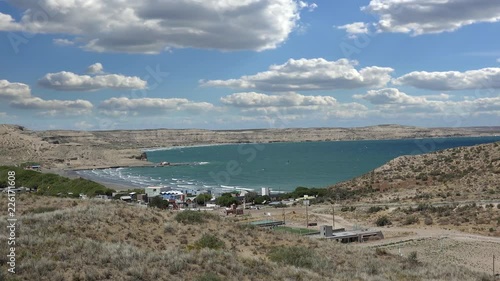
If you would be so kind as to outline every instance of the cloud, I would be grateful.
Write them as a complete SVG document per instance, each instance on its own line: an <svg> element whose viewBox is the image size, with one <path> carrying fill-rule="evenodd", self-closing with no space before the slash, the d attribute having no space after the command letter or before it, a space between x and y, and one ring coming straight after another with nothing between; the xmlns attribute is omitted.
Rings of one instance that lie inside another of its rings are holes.
<svg viewBox="0 0 500 281"><path fill-rule="evenodd" d="M79 0L73 1L55 1L51 0L29 1L6 0L12 5L22 10L22 18L16 22L10 15L0 14L0 31L28 31L32 33L46 33L71 35L76 37L84 49L96 52L158 53L171 48L197 48L227 50L251 50L260 51L275 48L287 40L288 36L295 28L300 19L301 9L315 10L316 5L294 0L207 0L203 1L183 0L152 0L134 1L130 0L90 1Z"/></svg>
<svg viewBox="0 0 500 281"><path fill-rule="evenodd" d="M377 31L379 32L409 33L415 36L423 34L449 32L454 31L464 26L480 23L489 22L496 22L500 21L500 6L497 0L477 0L473 1L465 0L434 0L430 1L414 0L371 0L367 6L362 7L362 11L378 16L379 20L376 24Z"/></svg>
<svg viewBox="0 0 500 281"><path fill-rule="evenodd" d="M55 90L64 91L93 91L103 89L125 90L136 89L145 89L147 86L147 82L135 76L125 76L120 74L86 75L79 75L71 72L64 71L56 73L49 73L39 80L38 84L43 87ZM103 66L99 63L96 63L88 67L87 72L91 74L98 74L102 73Z"/></svg>
<svg viewBox="0 0 500 281"><path fill-rule="evenodd" d="M90 74L102 74L103 72L103 65L100 63L96 63L91 65L87 68L87 73Z"/></svg>
<svg viewBox="0 0 500 281"><path fill-rule="evenodd" d="M428 99L421 97L416 97L410 96L394 88L385 88L387 89L374 90L370 90L367 94L363 95L354 95L354 98L359 99L363 99L368 101L373 104L377 105L386 104L397 104L416 105L425 103Z"/></svg>
<svg viewBox="0 0 500 281"><path fill-rule="evenodd" d="M32 110L42 110L41 115L48 115L52 116L59 115L68 115L75 116L87 114L91 113L93 106L89 101L83 100L46 100L36 97L32 97L27 99L17 100L11 102L11 106L15 108L21 109Z"/></svg>
<svg viewBox="0 0 500 281"><path fill-rule="evenodd" d="M35 110L39 110L41 115L49 115L53 116L61 114L64 115L81 115L91 113L93 106L89 101L81 100L45 100L41 98L32 96L30 87L28 85L21 83L12 83L6 80L0 80L0 99L4 99L8 101L10 106L18 109Z"/></svg>
<svg viewBox="0 0 500 281"><path fill-rule="evenodd" d="M306 2L302 1L299 1L299 7L302 9L307 8L309 12L312 12L319 7L318 6L316 3L310 3L310 4Z"/></svg>
<svg viewBox="0 0 500 281"><path fill-rule="evenodd" d="M15 22L15 20L11 15L0 13L0 32L1 30L18 31L22 29L22 28L19 24Z"/></svg>
<svg viewBox="0 0 500 281"><path fill-rule="evenodd" d="M355 38L360 34L367 34L369 31L368 26L369 28L369 24L361 22L354 22L354 23L341 26L337 26L337 29L345 30L349 35L350 38Z"/></svg>
<svg viewBox="0 0 500 281"><path fill-rule="evenodd" d="M328 96L307 96L294 93L290 93L282 95L269 95L253 92L248 92L246 93L237 93L221 98L221 102L226 105L241 107L265 107L274 106L278 107L301 106L312 106L316 105L320 106L335 105L337 102L335 98Z"/></svg>
<svg viewBox="0 0 500 281"><path fill-rule="evenodd" d="M453 71L441 72L425 72L427 71L412 72L393 80L393 85L409 85L421 89L438 90L442 91L447 90L457 90L480 89L500 89L500 68L484 68L477 70L472 70L464 72Z"/></svg>
<svg viewBox="0 0 500 281"><path fill-rule="evenodd" d="M354 99L363 99L373 104L381 115L388 114L399 114L400 117L404 115L413 114L419 114L426 117L435 116L474 116L480 114L486 114L500 116L500 97L491 97L485 98L467 99L455 101L449 100L446 95L430 96L415 96L409 95L394 88L385 88L387 89L373 90L364 95L354 95ZM425 116L425 114L435 114Z"/></svg>
<svg viewBox="0 0 500 281"><path fill-rule="evenodd" d="M182 98L172 98L168 99L160 98L146 98L130 99L126 97L122 97L118 98L112 98L102 102L99 107L102 114L112 116L146 114L163 114L169 112L182 111L194 114L207 112L215 109L215 106L210 103L204 102L195 102Z"/></svg>
<svg viewBox="0 0 500 281"><path fill-rule="evenodd" d="M338 103L336 99L330 96L307 96L292 92L279 95L269 95L261 93L251 92L237 93L221 98L222 103L227 106L239 109L241 113L260 118L268 118L278 116L279 118L292 119L320 118L322 119L333 116L346 118L363 115L365 110L368 110L365 106L358 103L348 103L344 104Z"/></svg>
<svg viewBox="0 0 500 281"><path fill-rule="evenodd" d="M32 97L31 96L31 91L29 86L25 84L21 83L12 83L6 80L0 80L0 99L15 100Z"/></svg>
<svg viewBox="0 0 500 281"><path fill-rule="evenodd" d="M76 44L72 41L67 39L63 39L57 38L59 39L53 39L53 43L58 46L70 46Z"/></svg>
<svg viewBox="0 0 500 281"><path fill-rule="evenodd" d="M393 72L392 68L373 66L363 68L359 70L356 69L357 62L345 59L341 59L336 61L328 61L322 58L314 59L301 59L297 60L291 59L281 65L274 65L270 66L268 71L258 73L254 75L247 76L243 76L238 79L200 81L202 86L217 87L226 87L238 89L253 89L263 91L282 91L327 90L350 89L366 87L382 87L388 83L391 79L390 73Z"/></svg>

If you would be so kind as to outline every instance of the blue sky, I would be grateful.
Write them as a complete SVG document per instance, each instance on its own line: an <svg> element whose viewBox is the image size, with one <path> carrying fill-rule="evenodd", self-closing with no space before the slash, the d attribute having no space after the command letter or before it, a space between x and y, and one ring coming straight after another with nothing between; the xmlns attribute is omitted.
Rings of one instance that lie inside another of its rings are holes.
<svg viewBox="0 0 500 281"><path fill-rule="evenodd" d="M56 1L0 1L0 122L23 125L33 129L83 129L92 130L158 128L195 128L216 129L361 126L392 123L430 127L495 126L500 119L500 5L494 0L467 1L463 0L436 1L398 0L333 1L257 0L198 1L194 0L98 1L92 0Z"/></svg>

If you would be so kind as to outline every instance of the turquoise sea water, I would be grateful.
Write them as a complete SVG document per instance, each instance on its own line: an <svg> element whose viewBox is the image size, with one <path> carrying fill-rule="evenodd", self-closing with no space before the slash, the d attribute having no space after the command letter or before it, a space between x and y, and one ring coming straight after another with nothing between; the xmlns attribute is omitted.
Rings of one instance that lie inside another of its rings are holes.
<svg viewBox="0 0 500 281"><path fill-rule="evenodd" d="M317 187L324 187L362 175L398 156L405 155L420 154L448 148L500 141L500 137L483 137L479 138L454 138L393 140L284 143L227 145L176 148L165 150L147 151L148 159L152 162L190 163L185 166L109 169L78 172L84 177L140 187L155 185L170 186L175 189L187 190L206 189L229 190L236 188L259 190L263 187L269 187L275 191L290 191L298 186Z"/></svg>

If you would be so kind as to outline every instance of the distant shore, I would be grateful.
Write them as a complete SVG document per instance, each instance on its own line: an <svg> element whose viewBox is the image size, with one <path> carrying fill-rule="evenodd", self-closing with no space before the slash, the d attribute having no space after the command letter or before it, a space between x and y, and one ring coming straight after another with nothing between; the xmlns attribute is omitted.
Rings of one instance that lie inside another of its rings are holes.
<svg viewBox="0 0 500 281"><path fill-rule="evenodd" d="M234 130L219 130L187 129L183 130L163 129L141 130L87 131L69 131L65 130L33 131L21 126L11 125L0 125L0 146L3 154L0 160L0 165L11 165L29 162L39 163L45 168L65 170L100 169L114 167L137 167L154 165L146 160L145 151L172 149L187 147L238 144L297 142L372 140L418 139L429 138L462 137L477 137L496 136L500 135L500 127L439 128L429 128L395 125L382 125L366 127L344 128L282 128Z"/></svg>

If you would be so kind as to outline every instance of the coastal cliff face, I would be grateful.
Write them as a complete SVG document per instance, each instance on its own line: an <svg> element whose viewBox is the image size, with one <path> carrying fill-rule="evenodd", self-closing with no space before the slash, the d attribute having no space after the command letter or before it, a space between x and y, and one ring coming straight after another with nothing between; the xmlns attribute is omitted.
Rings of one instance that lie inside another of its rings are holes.
<svg viewBox="0 0 500 281"><path fill-rule="evenodd" d="M500 127L468 128L425 128L391 125L355 128L304 128L282 129L261 129L226 131L215 131L195 129L179 130L160 129L156 130L138 130L128 131L124 130L108 131L66 131L62 130L40 131L32 131L22 127L13 125L0 125L0 151L2 156L0 164L5 165L11 165L29 161L39 162L49 168L65 168L76 169L134 165L143 165L147 163L141 149L148 148L210 144L233 143L260 143L283 142L324 141L349 140L364 140L441 137L466 136L488 136L500 134Z"/></svg>

